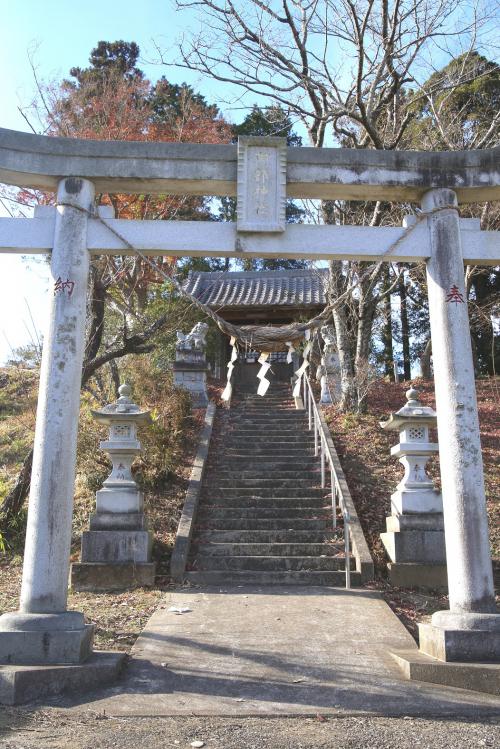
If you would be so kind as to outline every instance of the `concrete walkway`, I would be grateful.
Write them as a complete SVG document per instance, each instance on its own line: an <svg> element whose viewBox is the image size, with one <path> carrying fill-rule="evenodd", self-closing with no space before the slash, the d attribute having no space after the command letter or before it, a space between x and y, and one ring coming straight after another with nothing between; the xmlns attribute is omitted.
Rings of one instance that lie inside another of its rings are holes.
<svg viewBox="0 0 500 749"><path fill-rule="evenodd" d="M64 701L66 707L83 707L112 716L239 715L363 714L441 716L457 715L474 717L500 715L500 698L478 693L403 680L388 651L395 649L416 649L415 642L377 592L291 586L286 588L182 588L167 594L136 643L124 679L114 687L93 695ZM172 606L188 608L188 612L178 615L167 610Z"/></svg>

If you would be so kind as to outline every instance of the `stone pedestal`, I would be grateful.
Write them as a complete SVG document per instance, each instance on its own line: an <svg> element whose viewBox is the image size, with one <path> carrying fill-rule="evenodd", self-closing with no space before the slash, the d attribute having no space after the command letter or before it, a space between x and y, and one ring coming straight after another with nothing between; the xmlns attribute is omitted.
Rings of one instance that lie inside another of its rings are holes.
<svg viewBox="0 0 500 749"><path fill-rule="evenodd" d="M130 388L122 384L118 401L93 414L96 419L110 427L109 439L100 443L100 447L111 456L113 464L112 472L96 495L96 513L90 517L90 530L82 533L81 563L72 565L71 578L72 587L77 590L104 590L133 587L139 585L153 585L155 566L151 561L152 539L143 510L143 496L131 474L131 466L134 459L140 452L140 443L137 439L137 426L150 422L149 412L141 411L130 399Z"/></svg>
<svg viewBox="0 0 500 749"><path fill-rule="evenodd" d="M386 518L386 532L381 534L381 539L391 560L388 566L391 583L399 587L445 588L446 584L446 561L442 499L425 470L429 457L438 450L436 443L429 442L428 428L436 424L436 415L433 409L421 405L415 388L407 391L407 404L385 422L380 423L383 429L400 431L400 443L391 449L391 454L398 458L405 468L405 475L391 497L391 516Z"/></svg>
<svg viewBox="0 0 500 749"><path fill-rule="evenodd" d="M176 359L173 366L174 384L188 391L194 408L206 407L208 403L208 398L206 381L208 368L205 354L206 342L205 338L208 327L205 323L198 323L187 336L177 331Z"/></svg>

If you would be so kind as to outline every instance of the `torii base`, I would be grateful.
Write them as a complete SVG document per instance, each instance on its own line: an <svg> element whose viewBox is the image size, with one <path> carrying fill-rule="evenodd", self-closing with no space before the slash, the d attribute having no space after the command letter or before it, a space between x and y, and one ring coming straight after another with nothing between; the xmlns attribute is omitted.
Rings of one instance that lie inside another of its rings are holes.
<svg viewBox="0 0 500 749"><path fill-rule="evenodd" d="M486 663L443 662L416 650L393 651L391 654L406 679L443 685L468 690L482 692L498 696L500 692L500 664Z"/></svg>
<svg viewBox="0 0 500 749"><path fill-rule="evenodd" d="M111 684L118 678L127 658L126 653L107 651L94 652L88 660L81 664L67 665L8 665L0 666L0 704L7 705L16 705L47 698L55 695L89 691L93 689Z"/></svg>

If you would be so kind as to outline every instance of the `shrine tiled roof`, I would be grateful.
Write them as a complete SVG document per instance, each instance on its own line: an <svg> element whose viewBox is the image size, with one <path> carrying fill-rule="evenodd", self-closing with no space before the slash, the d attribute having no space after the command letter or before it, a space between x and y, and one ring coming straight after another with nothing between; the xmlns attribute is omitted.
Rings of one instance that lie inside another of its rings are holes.
<svg viewBox="0 0 500 749"><path fill-rule="evenodd" d="M326 283L328 275L328 269L308 269L304 270L255 271L247 272L191 272L188 277L185 288L202 302L214 308L246 307L253 306L266 307L287 306L304 308L325 306L326 300Z"/></svg>

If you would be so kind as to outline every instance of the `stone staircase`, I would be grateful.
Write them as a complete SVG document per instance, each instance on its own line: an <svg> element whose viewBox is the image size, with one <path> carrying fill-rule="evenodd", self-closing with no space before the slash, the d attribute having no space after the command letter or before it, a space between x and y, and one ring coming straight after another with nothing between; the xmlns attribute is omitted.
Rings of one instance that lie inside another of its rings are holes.
<svg viewBox="0 0 500 749"><path fill-rule="evenodd" d="M342 521L339 517L339 528L333 532L330 498L320 486L319 459L314 457L314 437L308 432L304 411L295 410L289 386L277 383L272 386L264 398L253 394L242 395L229 411L220 411L203 483L193 540L185 578L194 584L213 585L238 584L303 584L345 586L345 564ZM360 585L359 573L351 572L351 585ZM356 565L351 558L351 570Z"/></svg>

